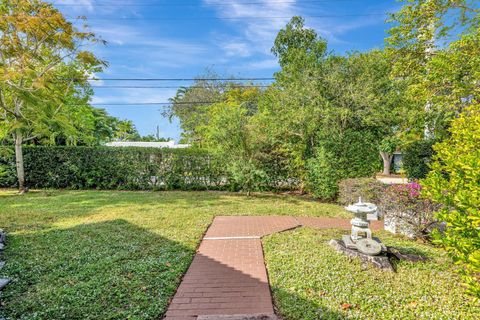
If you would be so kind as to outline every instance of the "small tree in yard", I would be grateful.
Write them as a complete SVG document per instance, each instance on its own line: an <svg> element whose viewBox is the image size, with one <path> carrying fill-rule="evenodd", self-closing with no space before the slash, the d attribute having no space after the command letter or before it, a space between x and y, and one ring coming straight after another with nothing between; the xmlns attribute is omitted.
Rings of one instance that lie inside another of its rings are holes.
<svg viewBox="0 0 480 320"><path fill-rule="evenodd" d="M389 137L383 139L380 144L379 147L380 154L383 161L383 174L386 175L390 175L391 171L391 163L393 159L393 153L394 153L396 149L398 144L398 140L394 137Z"/></svg>
<svg viewBox="0 0 480 320"><path fill-rule="evenodd" d="M460 266L460 270L470 291L480 298L480 103L469 108L458 118L454 120L450 130L451 134L450 138L434 146L436 152L435 160L431 166L431 170L424 182L428 196L444 206L437 214L438 220L447 222L445 233L436 235L437 241L442 244Z"/></svg>
<svg viewBox="0 0 480 320"><path fill-rule="evenodd" d="M80 49L87 44L98 42L93 33L79 31L55 8L51 4L37 0L23 0L9 1L1 1L0 8L0 106L2 121L0 125L0 131L13 138L15 145L15 153L19 192L25 192L25 179L22 144L36 137L32 130L41 115L49 114L44 109L55 109L55 114L59 114L73 101L78 101L76 94L79 87L87 88L88 76L94 72L98 72L107 64L96 58L92 53ZM58 117L67 121L68 117Z"/></svg>

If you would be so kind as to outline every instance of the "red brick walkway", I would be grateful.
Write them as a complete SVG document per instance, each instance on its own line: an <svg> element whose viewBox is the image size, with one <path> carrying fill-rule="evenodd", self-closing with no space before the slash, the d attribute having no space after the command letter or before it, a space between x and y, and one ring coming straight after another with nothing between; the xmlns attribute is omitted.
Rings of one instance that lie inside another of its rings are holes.
<svg viewBox="0 0 480 320"><path fill-rule="evenodd" d="M299 223L295 218L288 216L217 216L205 235L205 239L213 238L236 237L244 238L245 237L260 238L267 235L298 227Z"/></svg>
<svg viewBox="0 0 480 320"><path fill-rule="evenodd" d="M193 320L204 316L225 315L265 315L271 317L266 319L274 319L274 312L260 238L266 235L294 228L302 225L318 228L335 228L350 229L349 219L325 218L296 218L285 216L269 216L265 217L245 216L238 216L226 217L220 216L215 218L205 236L166 313L165 320ZM372 227L379 228L381 224L375 222Z"/></svg>
<svg viewBox="0 0 480 320"><path fill-rule="evenodd" d="M342 229L348 230L351 229L350 219L333 218L325 217L297 217L298 222L303 226L315 228L320 229L327 229L331 228ZM371 221L370 226L371 230L379 230L383 229L383 221Z"/></svg>

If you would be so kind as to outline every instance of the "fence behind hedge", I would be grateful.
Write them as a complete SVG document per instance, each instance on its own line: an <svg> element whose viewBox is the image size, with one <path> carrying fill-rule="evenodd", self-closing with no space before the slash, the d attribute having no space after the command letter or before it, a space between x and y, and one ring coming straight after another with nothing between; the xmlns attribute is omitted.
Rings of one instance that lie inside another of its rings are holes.
<svg viewBox="0 0 480 320"><path fill-rule="evenodd" d="M24 151L24 161L27 187L33 188L103 189L136 190L150 190L154 189L165 190L217 190L236 189L237 187L229 175L226 165L223 160L205 151L192 149L169 149L126 147L119 148L107 147L35 146L25 146ZM295 188L297 181L288 177L283 167L274 161L268 161L266 170L269 177L262 188L271 190ZM9 156L0 156L0 165L6 170L0 179L0 187L12 187L16 185L16 175L14 155L11 151Z"/></svg>

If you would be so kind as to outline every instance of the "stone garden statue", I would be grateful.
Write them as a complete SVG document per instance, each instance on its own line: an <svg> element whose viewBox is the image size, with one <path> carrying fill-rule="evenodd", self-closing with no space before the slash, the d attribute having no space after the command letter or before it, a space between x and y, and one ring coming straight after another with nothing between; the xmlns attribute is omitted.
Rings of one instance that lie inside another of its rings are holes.
<svg viewBox="0 0 480 320"><path fill-rule="evenodd" d="M371 203L363 203L360 196L359 202L348 206L344 209L352 213L356 216L351 221L352 226L351 231L351 235L344 235L342 239L346 247L351 249L355 249L362 253L373 256L377 255L386 250L385 246L376 238L372 238L372 233L369 227L370 222L367 218L368 214L376 213L377 209L377 206Z"/></svg>

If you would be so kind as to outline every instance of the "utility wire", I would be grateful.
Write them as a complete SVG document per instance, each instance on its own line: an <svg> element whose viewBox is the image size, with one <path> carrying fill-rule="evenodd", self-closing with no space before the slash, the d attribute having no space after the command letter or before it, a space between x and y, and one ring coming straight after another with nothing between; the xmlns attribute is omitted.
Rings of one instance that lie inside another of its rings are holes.
<svg viewBox="0 0 480 320"><path fill-rule="evenodd" d="M64 3L55 3L54 1L53 5L61 7L88 7L92 6L97 7L190 7L199 6L199 4L189 3L122 3L115 2L107 3ZM291 1L269 1L268 5L269 4L295 4L299 5L313 3L313 4L318 3L353 2L357 0L305 0L300 2L289 0ZM234 5L265 5L268 3L262 2L255 1L257 2L240 2L242 3L230 2L205 4L206 7L218 7Z"/></svg>
<svg viewBox="0 0 480 320"><path fill-rule="evenodd" d="M250 20L273 19L289 19L293 16L258 16L256 17L190 17L186 18L152 17L145 17L141 18L137 17L129 17L107 18L98 17L88 18L88 21L123 21L121 20L130 21L172 21L205 20ZM348 17L357 17L380 16L387 16L389 13L369 13L365 14L329 14L325 15L305 16L301 16L306 19L325 18ZM77 17L65 17L68 19L82 19L85 17L79 16Z"/></svg>
<svg viewBox="0 0 480 320"><path fill-rule="evenodd" d="M90 86L93 88L113 88L134 89L154 88L165 89L177 89L181 87L182 86L127 86L129 85L124 86L120 85L118 86L112 85L114 86ZM235 85L235 84L231 86L234 88L258 88L269 87L269 85ZM192 88L206 88L203 86L187 86L189 87L184 87L189 89Z"/></svg>
<svg viewBox="0 0 480 320"><path fill-rule="evenodd" d="M90 105L95 106L136 106L143 105L147 106L164 105L174 105L172 104L181 105L188 105L199 104L197 105L205 104L203 105L225 102L223 101L203 101L199 102L197 101L195 102L175 102L177 103L171 102L151 102L129 103L90 103Z"/></svg>
<svg viewBox="0 0 480 320"><path fill-rule="evenodd" d="M253 77L251 78L91 78L86 80L91 81L183 81L239 81L271 81L276 79L272 77L259 77L257 78ZM74 81L77 79L60 79L67 81Z"/></svg>

